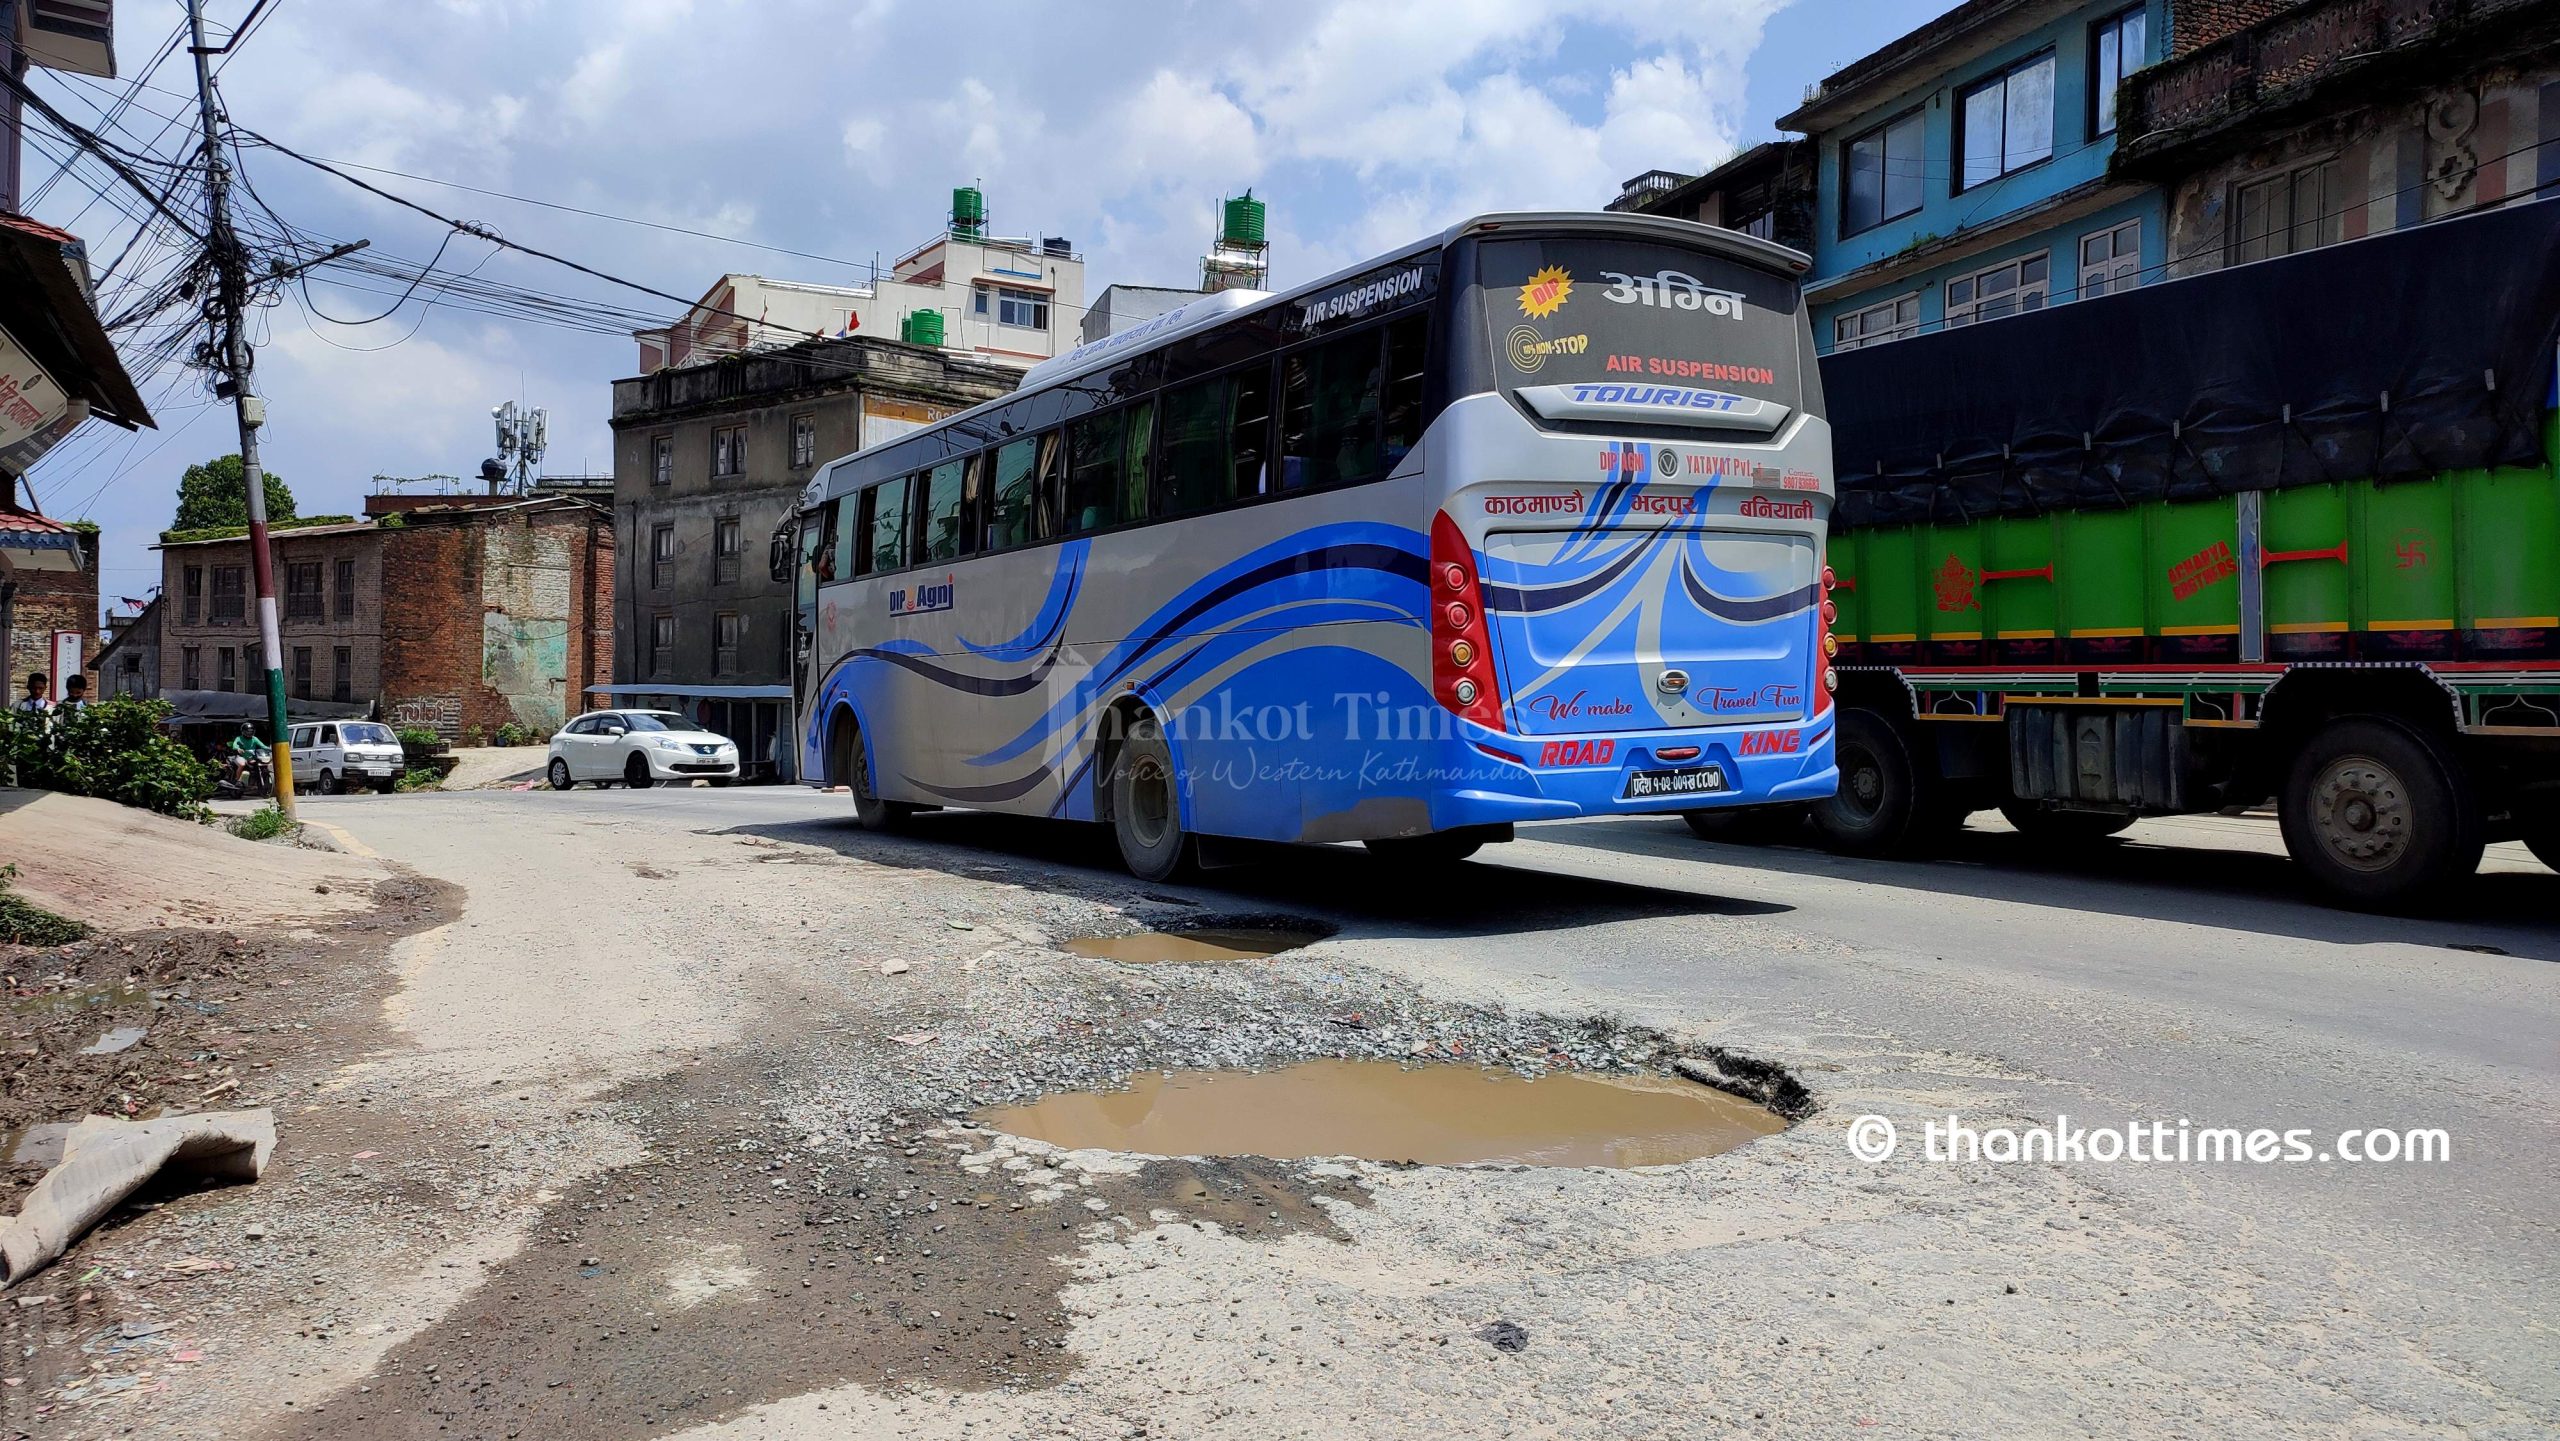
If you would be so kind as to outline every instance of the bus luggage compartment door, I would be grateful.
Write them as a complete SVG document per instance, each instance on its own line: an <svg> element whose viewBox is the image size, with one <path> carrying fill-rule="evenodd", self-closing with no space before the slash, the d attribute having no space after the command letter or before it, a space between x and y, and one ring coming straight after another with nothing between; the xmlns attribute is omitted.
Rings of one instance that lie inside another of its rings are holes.
<svg viewBox="0 0 2560 1441"><path fill-rule="evenodd" d="M1484 542L1484 601L1497 642L1516 733L1532 735L1797 722L1807 715L1820 598L1816 543L1810 535L1783 532L1665 528L1494 533Z"/></svg>

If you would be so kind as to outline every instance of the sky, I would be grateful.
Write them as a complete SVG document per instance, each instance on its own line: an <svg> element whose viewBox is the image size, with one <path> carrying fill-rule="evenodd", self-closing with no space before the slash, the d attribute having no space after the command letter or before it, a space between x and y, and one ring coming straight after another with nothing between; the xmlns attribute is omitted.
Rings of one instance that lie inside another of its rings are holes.
<svg viewBox="0 0 2560 1441"><path fill-rule="evenodd" d="M237 124L407 198L653 289L692 298L727 271L848 284L936 234L955 184L980 183L997 234L1067 235L1086 259L1087 283L1193 284L1220 197L1249 188L1269 202L1275 285L1312 279L1486 209L1596 207L1642 170L1700 171L1774 131L1808 85L1944 10L1953 0L1123 0L1112 3L914 3L910 0L272 0L217 80ZM301 514L356 513L378 475L472 474L493 449L489 408L510 398L550 410L549 474L610 472L609 382L637 369L628 336L478 313L371 277L327 272L275 293L255 321L264 462L292 486ZM93 421L28 477L46 514L103 525L102 599L148 596L184 467L238 449L229 411L182 362L148 368L128 353L160 428L132 434ZM249 148L242 165L260 201L303 231L461 273L665 319L680 307L487 244L267 149ZM119 0L116 81L30 77L64 113L135 150L180 159L193 125L193 69L184 52L149 68L185 15L178 0ZM52 182L29 212L83 236L100 271L126 247L140 203L93 160ZM172 263L172 250L146 240L100 290L110 312ZM64 149L30 113L26 193L45 185ZM704 238L452 188L454 184L721 237ZM254 0L207 0L216 38L249 15Z"/></svg>

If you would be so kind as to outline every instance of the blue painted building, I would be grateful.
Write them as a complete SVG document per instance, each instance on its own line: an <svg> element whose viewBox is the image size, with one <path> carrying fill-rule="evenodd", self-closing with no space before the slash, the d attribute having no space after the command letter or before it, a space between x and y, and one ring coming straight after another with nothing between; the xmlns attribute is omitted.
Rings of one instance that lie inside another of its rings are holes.
<svg viewBox="0 0 2560 1441"><path fill-rule="evenodd" d="M2120 80L2165 53L2169 0L1969 0L1944 15L1826 78L1780 126L1809 136L1814 156L1814 264L1806 282L1818 343L1826 351L1991 320L2157 279L2163 274L2167 240L2163 192L2151 183L2110 178Z"/></svg>

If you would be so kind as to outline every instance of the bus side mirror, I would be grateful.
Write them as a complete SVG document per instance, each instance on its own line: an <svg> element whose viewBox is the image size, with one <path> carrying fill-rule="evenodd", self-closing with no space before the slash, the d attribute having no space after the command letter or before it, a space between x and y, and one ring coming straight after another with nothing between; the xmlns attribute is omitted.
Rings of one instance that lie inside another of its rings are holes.
<svg viewBox="0 0 2560 1441"><path fill-rule="evenodd" d="M771 579L775 584L788 585L794 581L797 528L796 524L785 524L774 532L771 538L769 552L769 570Z"/></svg>

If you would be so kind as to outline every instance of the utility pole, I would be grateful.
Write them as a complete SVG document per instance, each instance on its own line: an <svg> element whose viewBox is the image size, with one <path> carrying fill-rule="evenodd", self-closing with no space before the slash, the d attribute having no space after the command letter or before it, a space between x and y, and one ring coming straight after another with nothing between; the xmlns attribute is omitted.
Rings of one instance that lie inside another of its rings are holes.
<svg viewBox="0 0 2560 1441"><path fill-rule="evenodd" d="M202 0L186 0L198 87L209 210L208 242L217 272L217 289L212 304L218 365L224 376L216 395L227 389L235 407L249 522L249 543L269 707L271 755L275 803L289 819L296 811L276 591L257 438L265 410L252 389L253 357L243 318L250 298L245 253L231 224L228 195L230 172L224 155L212 76L212 51L206 45Z"/></svg>

